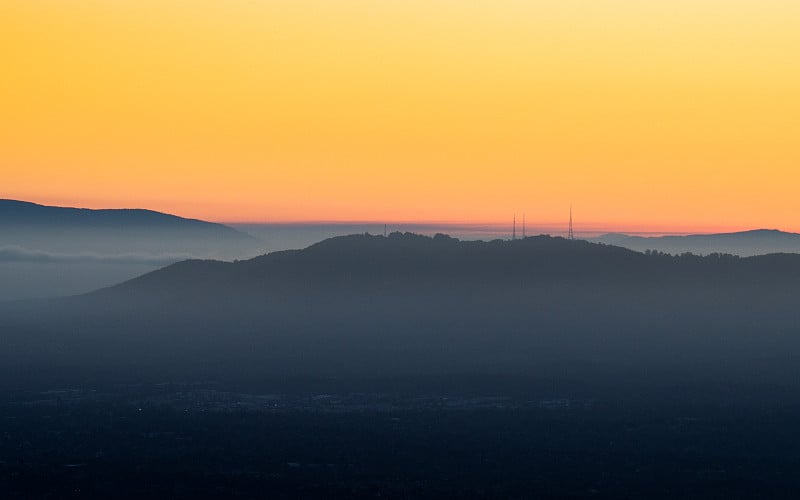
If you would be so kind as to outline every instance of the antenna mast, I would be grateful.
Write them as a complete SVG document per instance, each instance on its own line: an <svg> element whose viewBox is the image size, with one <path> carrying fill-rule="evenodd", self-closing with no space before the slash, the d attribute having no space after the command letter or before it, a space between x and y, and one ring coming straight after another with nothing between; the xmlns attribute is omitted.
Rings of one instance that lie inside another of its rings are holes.
<svg viewBox="0 0 800 500"><path fill-rule="evenodd" d="M513 219L512 240L516 240L516 218L515 213Z"/></svg>
<svg viewBox="0 0 800 500"><path fill-rule="evenodd" d="M573 223L573 216L572 205L570 205L569 227L568 230L568 239L570 240L574 240Z"/></svg>
<svg viewBox="0 0 800 500"><path fill-rule="evenodd" d="M522 234L522 238L525 239L526 237L526 225L525 214L523 214L523 219Z"/></svg>

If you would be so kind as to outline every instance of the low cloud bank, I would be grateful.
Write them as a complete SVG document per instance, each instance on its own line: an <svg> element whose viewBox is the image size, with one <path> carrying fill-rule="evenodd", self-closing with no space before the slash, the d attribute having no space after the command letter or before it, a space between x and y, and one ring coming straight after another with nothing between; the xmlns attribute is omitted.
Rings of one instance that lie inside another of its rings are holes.
<svg viewBox="0 0 800 500"><path fill-rule="evenodd" d="M102 254L92 252L70 253L51 252L26 248L19 246L11 245L9 246L0 246L0 262L89 262L123 264L140 264L165 265L184 260L198 258L188 254L158 254L160 255L138 253Z"/></svg>

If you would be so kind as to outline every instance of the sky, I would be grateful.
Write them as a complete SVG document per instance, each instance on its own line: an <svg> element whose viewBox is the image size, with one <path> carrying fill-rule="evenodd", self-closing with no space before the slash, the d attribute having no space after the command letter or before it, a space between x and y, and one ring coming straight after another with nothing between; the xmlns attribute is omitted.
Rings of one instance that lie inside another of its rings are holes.
<svg viewBox="0 0 800 500"><path fill-rule="evenodd" d="M530 224L565 222L573 203L577 225L641 231L725 230L764 227L800 231L800 55L800 3L795 0L224 0L2 0L0 10L0 197L83 207L143 207L193 217L226 222L375 221L495 223L525 213Z"/></svg>

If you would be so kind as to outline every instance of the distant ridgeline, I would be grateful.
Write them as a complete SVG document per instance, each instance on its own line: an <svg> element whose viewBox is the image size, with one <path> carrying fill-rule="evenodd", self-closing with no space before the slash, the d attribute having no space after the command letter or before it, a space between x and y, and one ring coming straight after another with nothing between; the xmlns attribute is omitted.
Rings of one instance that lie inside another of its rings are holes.
<svg viewBox="0 0 800 500"><path fill-rule="evenodd" d="M0 200L0 246L16 246L31 250L54 252L89 252L105 254L145 252L149 254L170 253L184 253L201 256L255 255L261 246L260 241L249 235L224 225L183 218L154 211L137 209L110 209L98 210L45 206L27 202L11 200Z"/></svg>
<svg viewBox="0 0 800 500"><path fill-rule="evenodd" d="M639 251L653 250L672 254L693 253L703 255L714 253L724 253L745 256L763 255L774 253L800 253L800 234L772 230L762 229L750 231L732 233L650 237L632 236L621 234L609 234L596 238L589 239L589 241L615 245Z"/></svg>
<svg viewBox="0 0 800 500"><path fill-rule="evenodd" d="M3 344L0 361L3 384L19 383L21 373L26 373L25 382L61 380L65 383L97 379L121 381L214 380L268 387L277 381L306 377L340 381L462 374L487 374L550 378L621 387L633 384L684 383L724 379L763 383L796 383L800 356L800 307L800 255L783 254L744 258L720 255L704 257L639 253L615 246L540 236L511 241L463 242L441 235L433 237L395 233L387 237L362 235L331 238L302 250L277 252L241 262L183 261L108 289L74 298L0 305L0 328Z"/></svg>

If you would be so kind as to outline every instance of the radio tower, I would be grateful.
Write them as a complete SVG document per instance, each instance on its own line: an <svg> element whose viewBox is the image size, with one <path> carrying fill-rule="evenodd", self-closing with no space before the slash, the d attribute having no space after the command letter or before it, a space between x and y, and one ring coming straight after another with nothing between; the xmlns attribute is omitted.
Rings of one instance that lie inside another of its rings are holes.
<svg viewBox="0 0 800 500"><path fill-rule="evenodd" d="M513 219L512 240L516 240L516 220L515 213Z"/></svg>
<svg viewBox="0 0 800 500"><path fill-rule="evenodd" d="M526 229L525 214L523 214L523 219L522 234L522 238L525 239L526 237Z"/></svg>
<svg viewBox="0 0 800 500"><path fill-rule="evenodd" d="M572 205L570 205L570 215L569 219L568 238L570 240L574 240L573 223Z"/></svg>

